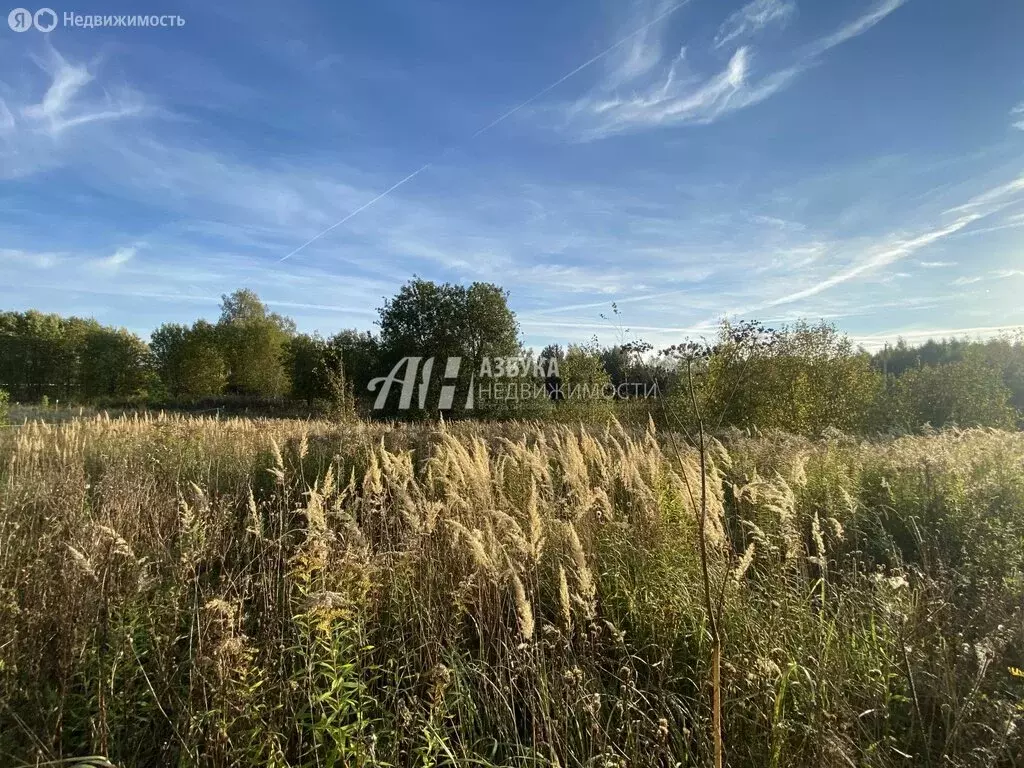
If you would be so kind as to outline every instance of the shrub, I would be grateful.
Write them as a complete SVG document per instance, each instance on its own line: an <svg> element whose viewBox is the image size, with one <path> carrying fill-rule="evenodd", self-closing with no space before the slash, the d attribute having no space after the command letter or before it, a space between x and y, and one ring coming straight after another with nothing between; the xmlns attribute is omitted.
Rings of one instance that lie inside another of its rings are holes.
<svg viewBox="0 0 1024 768"><path fill-rule="evenodd" d="M1012 391L1005 385L1001 371L975 358L968 360L931 367L925 367L909 370L897 379L888 389L886 400L889 424L906 429L917 429L927 424L935 428L951 425L966 427L984 426L1006 428L1014 426L1016 416L1011 404Z"/></svg>

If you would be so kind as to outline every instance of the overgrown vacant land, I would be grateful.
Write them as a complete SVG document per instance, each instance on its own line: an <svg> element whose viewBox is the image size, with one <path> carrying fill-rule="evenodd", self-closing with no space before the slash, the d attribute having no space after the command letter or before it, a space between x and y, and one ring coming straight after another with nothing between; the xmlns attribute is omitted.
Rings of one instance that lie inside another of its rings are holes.
<svg viewBox="0 0 1024 768"><path fill-rule="evenodd" d="M695 453L652 431L513 423L403 426L153 418L0 429L0 761L6 766L101 753L119 765L669 766L712 764L712 644L698 548L699 469ZM721 692L727 766L1010 766L1023 764L1024 630L1024 434L978 430L875 442L733 435L710 447L707 543L715 613L721 596Z"/></svg>

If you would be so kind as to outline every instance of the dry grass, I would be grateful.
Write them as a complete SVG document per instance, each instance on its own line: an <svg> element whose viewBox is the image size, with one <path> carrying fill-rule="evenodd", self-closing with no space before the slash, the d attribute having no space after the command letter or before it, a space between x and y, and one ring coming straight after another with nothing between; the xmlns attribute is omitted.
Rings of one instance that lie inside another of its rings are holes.
<svg viewBox="0 0 1024 768"><path fill-rule="evenodd" d="M689 488L700 477L695 455L676 456L653 431L515 423L406 426L146 417L0 429L0 758L4 765L37 764L78 755L103 754L119 765L428 766L706 766L711 760L710 646ZM1022 764L1022 680L1007 670L1024 666L1024 434L970 430L863 445L843 438L813 443L783 435L729 438L711 451L709 553L713 579L724 591L724 732L729 766L981 766Z"/></svg>

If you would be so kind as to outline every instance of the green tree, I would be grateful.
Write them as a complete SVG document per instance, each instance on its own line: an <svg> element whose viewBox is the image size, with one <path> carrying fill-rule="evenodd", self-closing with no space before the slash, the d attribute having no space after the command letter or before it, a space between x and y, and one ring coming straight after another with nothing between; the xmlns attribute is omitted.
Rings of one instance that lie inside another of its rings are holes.
<svg viewBox="0 0 1024 768"><path fill-rule="evenodd" d="M152 369L146 345L136 336L124 330L105 327L94 320L45 314L31 310L23 313L0 313L0 381L18 400L39 401L45 398L53 401L60 400L139 397L147 394L153 383Z"/></svg>
<svg viewBox="0 0 1024 768"><path fill-rule="evenodd" d="M887 346L873 357L874 366L888 376L900 377L904 374L918 369L968 361L979 360L1001 372L1004 383L1011 391L1011 404L1018 412L1024 410L1024 330L1013 334L1004 334L986 341L963 339L930 340L917 347L910 347L902 338L893 346Z"/></svg>
<svg viewBox="0 0 1024 768"><path fill-rule="evenodd" d="M139 337L123 329L110 329L97 326L87 330L80 363L81 395L88 400L107 398L124 399L146 397L152 385L152 366L149 348Z"/></svg>
<svg viewBox="0 0 1024 768"><path fill-rule="evenodd" d="M453 356L462 354L466 321L464 288L449 283L439 284L417 278L402 286L394 298L387 300L379 310L379 325L381 329L381 343L386 357L385 364L396 362L406 356Z"/></svg>
<svg viewBox="0 0 1024 768"><path fill-rule="evenodd" d="M165 324L152 333L150 343L157 369L168 391L173 397L186 400L192 400L219 395L224 391L227 383L227 369L217 328L205 320L198 320L190 327L177 324Z"/></svg>
<svg viewBox="0 0 1024 768"><path fill-rule="evenodd" d="M464 345L473 365L473 370L479 370L483 356L497 357L520 354L519 327L515 315L508 306L508 292L493 284L475 282L465 292L465 332Z"/></svg>
<svg viewBox="0 0 1024 768"><path fill-rule="evenodd" d="M559 375L562 380L563 389L574 386L581 386L585 385L594 390L599 391L611 384L611 377L605 368L600 350L594 345L570 345L558 367Z"/></svg>
<svg viewBox="0 0 1024 768"><path fill-rule="evenodd" d="M329 344L317 335L299 334L288 340L284 347L284 360L290 379L292 396L304 400L310 408L316 399L324 399L327 395L327 383L325 375L329 361L328 357L331 350Z"/></svg>
<svg viewBox="0 0 1024 768"><path fill-rule="evenodd" d="M346 377L351 384L355 392L360 394L367 393L367 387L370 380L381 375L383 367L381 345L377 338L368 332L347 329L341 331L331 338L328 343L331 354L342 358ZM336 361L329 360L332 364Z"/></svg>
<svg viewBox="0 0 1024 768"><path fill-rule="evenodd" d="M436 397L445 369L445 359L453 357L462 357L459 375L459 387L465 392L472 375L480 370L483 357L509 357L521 354L518 323L507 303L508 294L493 284L475 283L468 287L448 283L440 284L416 278L403 286L393 299L389 300L380 308L381 352L382 373L387 373L405 357L436 358L430 386Z"/></svg>
<svg viewBox="0 0 1024 768"><path fill-rule="evenodd" d="M270 312L255 293L246 288L223 297L221 316L217 326L223 356L227 364L229 387L234 393L261 396L281 396L289 390L289 378L285 367L284 350L286 343L295 333L294 322L283 316Z"/></svg>
<svg viewBox="0 0 1024 768"><path fill-rule="evenodd" d="M872 405L882 380L872 369L869 355L855 349L847 337L839 333L834 326L823 322L815 325L800 322L777 331L769 356L760 356L753 366L756 383L749 391L756 393L759 426L776 427L803 434L816 434L827 428L858 432L869 425Z"/></svg>
<svg viewBox="0 0 1024 768"><path fill-rule="evenodd" d="M557 389L554 394L557 404L554 413L560 419L570 421L604 420L611 417L614 411L612 381L602 362L601 352L595 342L588 345L569 345L562 360L558 363L558 374Z"/></svg>
<svg viewBox="0 0 1024 768"><path fill-rule="evenodd" d="M707 347L708 355L690 366L692 376L677 382L670 399L672 411L682 417L691 412L694 397L701 412L716 414L716 422L708 426L729 425L745 428L778 429L803 434L817 434L829 428L852 432L862 431L872 425L873 408L881 385L881 375L872 368L870 356L854 347L848 338L826 323L813 325L801 322L778 330L762 328L759 324L722 325L716 343ZM690 378L696 391L690 396Z"/></svg>
<svg viewBox="0 0 1024 768"><path fill-rule="evenodd" d="M556 360L560 363L565 359L565 350L560 344L549 344L543 348L539 356L547 361Z"/></svg>
<svg viewBox="0 0 1024 768"><path fill-rule="evenodd" d="M70 399L78 394L80 357L84 333L74 338L68 332L73 321L83 325L86 321L66 320L54 315L30 310L24 313L8 312L0 314L0 382L17 401L38 401L44 396L54 399Z"/></svg>
<svg viewBox="0 0 1024 768"><path fill-rule="evenodd" d="M468 287L447 283L439 284L417 278L404 285L393 299L387 300L380 310L381 346L390 361L409 356L464 356L476 362L483 356L506 356L516 354L520 351L518 322L507 304L508 294L497 286L486 283L475 283Z"/></svg>
<svg viewBox="0 0 1024 768"><path fill-rule="evenodd" d="M1011 405L1012 393L1004 383L1001 371L978 357L957 362L934 366L925 366L907 371L892 382L886 392L884 408L890 425L906 429L916 429L926 424L936 428L954 424L962 427L981 426L1008 428L1013 426L1015 413Z"/></svg>

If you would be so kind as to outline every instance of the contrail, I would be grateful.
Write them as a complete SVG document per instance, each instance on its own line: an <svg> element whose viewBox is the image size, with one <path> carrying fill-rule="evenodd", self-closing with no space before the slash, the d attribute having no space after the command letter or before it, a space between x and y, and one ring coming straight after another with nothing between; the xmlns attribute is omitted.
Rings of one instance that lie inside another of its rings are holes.
<svg viewBox="0 0 1024 768"><path fill-rule="evenodd" d="M309 245L318 240L333 230L347 222L357 215L405 184L430 167L434 163L427 163L387 189L383 192L347 215L342 219L316 235L280 259L279 263L284 261L301 251Z"/></svg>
<svg viewBox="0 0 1024 768"><path fill-rule="evenodd" d="M472 141L501 123L519 111L553 90L580 72L603 58L616 49L670 15L690 1L680 0L647 23L632 32L521 103L506 112L471 135L467 141ZM279 263L285 261L375 204L431 167L439 159L457 147L453 146L448 148L436 158L411 173L366 203L351 212L342 219L314 236L288 254L279 259Z"/></svg>

